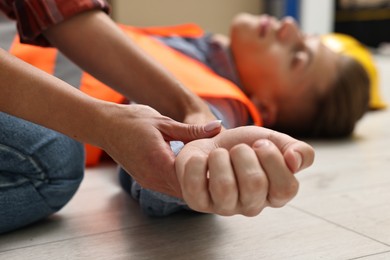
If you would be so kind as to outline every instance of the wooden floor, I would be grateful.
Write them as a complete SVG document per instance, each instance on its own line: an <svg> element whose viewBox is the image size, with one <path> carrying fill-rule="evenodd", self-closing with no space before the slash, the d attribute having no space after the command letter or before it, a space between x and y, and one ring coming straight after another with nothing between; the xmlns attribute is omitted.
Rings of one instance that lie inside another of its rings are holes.
<svg viewBox="0 0 390 260"><path fill-rule="evenodd" d="M219 259L360 259L368 260L379 259L390 259L390 110L369 113L358 125L355 138L351 140L332 142L313 142L316 152L316 160L314 166L299 175L301 186L298 196L287 206L281 209L266 209L260 216L249 218L239 216L231 217L197 214L181 214L163 219L151 219L142 215L135 202L122 192L118 186L115 166L110 164L88 170L81 189L69 205L50 219L25 229L0 236L0 259L21 259L25 260L42 259ZM382 91L390 102L390 57L377 57L382 77Z"/></svg>

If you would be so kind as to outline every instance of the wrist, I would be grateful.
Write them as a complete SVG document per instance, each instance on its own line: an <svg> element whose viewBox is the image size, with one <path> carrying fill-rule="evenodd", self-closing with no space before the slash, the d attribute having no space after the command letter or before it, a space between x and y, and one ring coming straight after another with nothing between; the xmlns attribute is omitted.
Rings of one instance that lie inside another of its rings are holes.
<svg viewBox="0 0 390 260"><path fill-rule="evenodd" d="M189 98L189 100L182 106L184 107L181 121L185 123L194 124L205 124L209 122L217 119L211 111L209 107L201 98L197 97L195 98Z"/></svg>
<svg viewBox="0 0 390 260"><path fill-rule="evenodd" d="M89 122L87 126L86 140L84 141L86 142L103 149L108 146L109 140L110 135L112 135L112 129L116 120L120 120L118 114L121 105L115 103L107 102L99 100L95 100L93 105L91 107L92 109Z"/></svg>

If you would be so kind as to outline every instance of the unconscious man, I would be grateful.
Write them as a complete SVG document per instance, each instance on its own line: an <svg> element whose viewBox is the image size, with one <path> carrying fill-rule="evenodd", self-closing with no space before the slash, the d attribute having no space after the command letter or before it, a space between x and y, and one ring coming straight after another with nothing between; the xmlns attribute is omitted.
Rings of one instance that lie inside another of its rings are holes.
<svg viewBox="0 0 390 260"><path fill-rule="evenodd" d="M204 98L216 116L221 119L225 128L230 129L245 125L258 124L299 137L330 138L344 138L352 134L356 124L367 110L383 108L384 104L379 97L375 66L369 52L356 40L346 35L332 34L321 36L303 35L292 18L286 18L280 21L267 15L259 16L240 14L233 20L230 37L199 32L199 28L189 25L182 27L138 29L123 27L140 45L167 67L190 88ZM131 179L127 173L121 172L121 185L139 202L144 212L152 216L165 216L177 211L188 208L185 201L144 189ZM146 35L175 50L170 54L166 54L166 50L161 50L164 55L158 53L160 47L153 47L142 35ZM172 142L171 147L177 155L184 144ZM199 150L205 144L199 144Z"/></svg>
<svg viewBox="0 0 390 260"><path fill-rule="evenodd" d="M250 144L255 128L240 128L241 126L256 125L284 132L296 137L333 138L349 137L353 132L355 125L368 109L378 109L385 106L379 97L375 67L368 51L357 41L347 36L334 34L319 36L303 35L292 18L286 18L279 21L267 15L255 16L248 14L240 14L232 21L230 37L202 32L201 28L193 24L180 26L149 28L138 28L120 25L123 30L137 44L170 71L178 80L205 100L216 117L220 119L226 130L214 138L196 141L186 144L178 142L171 142L172 151L178 156L178 166L184 160L181 151L188 149L197 149L207 151L220 147L227 148L226 143L237 141ZM120 176L122 185L140 204L143 211L152 216L165 216L183 209L189 209L185 200L175 198L143 188L121 169ZM93 96L114 102L130 102L121 95L113 91L92 78L88 74L76 72L68 80L66 75L61 76L64 80L80 86L81 90ZM87 147L87 164L96 164L101 154L97 148ZM37 50L33 55L39 55ZM75 80L74 75L80 78Z"/></svg>

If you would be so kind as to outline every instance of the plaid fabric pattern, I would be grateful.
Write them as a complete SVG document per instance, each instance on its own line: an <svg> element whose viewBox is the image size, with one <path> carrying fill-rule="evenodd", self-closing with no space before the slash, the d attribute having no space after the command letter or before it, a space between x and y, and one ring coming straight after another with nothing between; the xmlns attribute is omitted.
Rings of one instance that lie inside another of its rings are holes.
<svg viewBox="0 0 390 260"><path fill-rule="evenodd" d="M9 18L17 20L17 26L21 41L21 42L43 46L51 46L42 33L44 31L51 26L59 23L79 13L96 9L102 10L108 14L110 10L109 4L103 0L79 0L75 1L71 0L0 0L0 10L4 11Z"/></svg>

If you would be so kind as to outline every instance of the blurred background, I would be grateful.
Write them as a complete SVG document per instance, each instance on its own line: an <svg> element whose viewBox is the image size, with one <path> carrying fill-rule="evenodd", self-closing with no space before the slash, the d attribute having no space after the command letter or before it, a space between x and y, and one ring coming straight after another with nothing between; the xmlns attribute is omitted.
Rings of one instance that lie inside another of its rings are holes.
<svg viewBox="0 0 390 260"><path fill-rule="evenodd" d="M156 0L110 0L113 10L112 17L119 22L139 26L168 25L191 22L195 22L209 32L229 34L229 24L236 13L245 12L256 14L267 13L278 17L282 17L287 15L295 17L303 30L308 33L321 34L331 32L340 32L352 35L371 48L378 48L387 49L390 41L390 0L210 0L166 0L162 1Z"/></svg>

